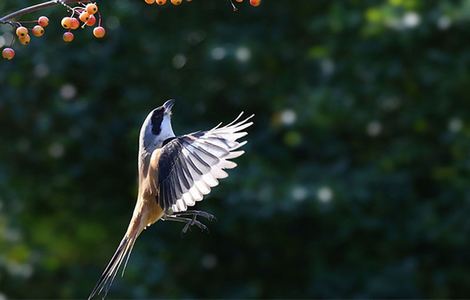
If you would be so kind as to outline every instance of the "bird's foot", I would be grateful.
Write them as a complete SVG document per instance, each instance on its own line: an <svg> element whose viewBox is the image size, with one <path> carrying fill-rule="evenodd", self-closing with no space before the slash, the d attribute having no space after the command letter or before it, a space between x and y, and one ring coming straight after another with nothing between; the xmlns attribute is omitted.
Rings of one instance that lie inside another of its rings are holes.
<svg viewBox="0 0 470 300"><path fill-rule="evenodd" d="M190 228L190 227L195 225L201 229L201 231L208 230L207 226L202 223L196 219L197 215L193 215L193 218L191 219L187 218L188 220L188 221L184 227L183 226L182 233L185 234Z"/></svg>
<svg viewBox="0 0 470 300"><path fill-rule="evenodd" d="M191 226L196 226L203 231L208 230L207 226L200 222L196 217L200 216L210 220L216 219L213 215L202 211L191 210L189 211L181 212L170 214L165 214L162 219L164 220L180 222L185 223L185 225L182 230L182 234L185 234L189 230ZM189 216L191 217L184 217Z"/></svg>
<svg viewBox="0 0 470 300"><path fill-rule="evenodd" d="M175 216L179 217L190 216L195 217L200 216L207 219L207 220L212 221L216 220L215 216L209 213L204 211L194 210L188 210L186 211L173 213L172 215Z"/></svg>

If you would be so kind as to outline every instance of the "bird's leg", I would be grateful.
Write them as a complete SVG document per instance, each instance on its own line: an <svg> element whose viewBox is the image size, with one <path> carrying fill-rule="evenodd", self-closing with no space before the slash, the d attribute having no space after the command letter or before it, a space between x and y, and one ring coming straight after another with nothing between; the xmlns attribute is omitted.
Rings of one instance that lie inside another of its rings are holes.
<svg viewBox="0 0 470 300"><path fill-rule="evenodd" d="M207 230L207 226L206 226L197 220L196 219L196 215L193 216L193 218L188 218L182 217L176 216L178 215L165 214L162 219L163 220L174 221L179 222L186 223L182 231L185 234L190 227L191 226L195 225L201 229L202 231Z"/></svg>
<svg viewBox="0 0 470 300"><path fill-rule="evenodd" d="M191 216L195 218L195 217L200 216L205 218L209 220L210 221L212 221L216 219L215 216L209 213L204 211L192 210L188 210L186 211L173 213L172 215L175 216Z"/></svg>

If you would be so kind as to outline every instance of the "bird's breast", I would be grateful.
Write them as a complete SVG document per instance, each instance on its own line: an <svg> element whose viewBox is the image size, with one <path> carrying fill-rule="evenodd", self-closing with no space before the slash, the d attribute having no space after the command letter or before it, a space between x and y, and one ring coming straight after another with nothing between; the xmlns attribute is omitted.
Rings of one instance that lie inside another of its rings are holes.
<svg viewBox="0 0 470 300"><path fill-rule="evenodd" d="M160 207L155 199L148 199L146 204L149 208L148 210L148 214L146 218L146 223L148 227L157 221L162 217L164 213L162 208Z"/></svg>

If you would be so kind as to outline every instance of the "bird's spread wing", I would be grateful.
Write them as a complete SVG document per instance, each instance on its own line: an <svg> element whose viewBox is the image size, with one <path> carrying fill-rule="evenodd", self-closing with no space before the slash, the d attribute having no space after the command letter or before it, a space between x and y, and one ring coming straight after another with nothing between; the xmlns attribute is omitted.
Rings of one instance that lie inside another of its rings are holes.
<svg viewBox="0 0 470 300"><path fill-rule="evenodd" d="M243 155L244 151L238 149L247 143L236 141L248 134L242 131L254 123L249 121L253 115L239 122L243 112L233 121L221 128L221 124L208 131L202 131L174 138L168 142L162 147L158 162L158 176L154 177L156 181L153 186L158 187L159 192L157 198L158 203L166 212L178 212L185 211L188 206L193 206L196 201L202 200L204 195L209 194L212 187L218 185L218 179L224 178L229 175L223 169L232 169L237 165L229 160Z"/></svg>

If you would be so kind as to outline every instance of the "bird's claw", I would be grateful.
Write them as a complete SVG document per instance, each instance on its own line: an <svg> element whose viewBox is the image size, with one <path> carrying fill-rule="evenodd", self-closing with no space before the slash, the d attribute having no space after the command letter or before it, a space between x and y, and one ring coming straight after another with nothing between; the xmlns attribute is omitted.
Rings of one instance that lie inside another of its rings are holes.
<svg viewBox="0 0 470 300"><path fill-rule="evenodd" d="M210 221L215 220L215 218L212 214L202 211L192 210L187 211L174 213L163 214L162 220L175 221L181 222L185 223L185 224L182 230L182 234L186 234L192 226L196 226L203 231L209 231L207 226L201 222L196 218L199 216L209 220Z"/></svg>
<svg viewBox="0 0 470 300"><path fill-rule="evenodd" d="M188 220L184 227L183 226L182 233L185 234L189 229L190 231L191 226L193 226L195 225L203 231L208 230L207 226L202 223L195 218L198 216L194 215L192 219Z"/></svg>
<svg viewBox="0 0 470 300"><path fill-rule="evenodd" d="M174 216L191 216L195 217L196 216L200 216L210 221L216 220L216 217L208 212L195 210L188 210L188 211L173 213Z"/></svg>

